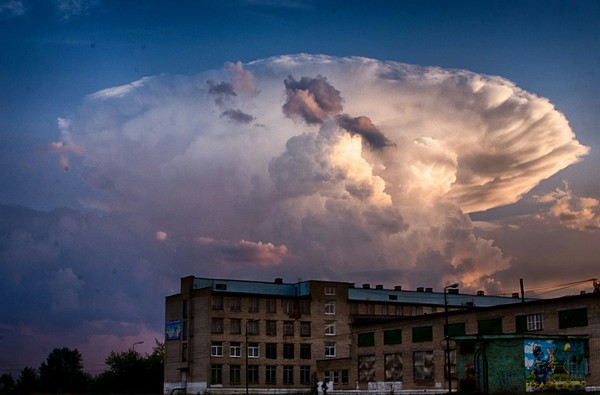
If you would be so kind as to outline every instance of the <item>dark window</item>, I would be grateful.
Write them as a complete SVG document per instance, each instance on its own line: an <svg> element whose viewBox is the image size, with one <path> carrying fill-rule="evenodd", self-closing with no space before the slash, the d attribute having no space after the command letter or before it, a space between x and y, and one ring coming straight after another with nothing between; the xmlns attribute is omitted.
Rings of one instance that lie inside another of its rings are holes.
<svg viewBox="0 0 600 395"><path fill-rule="evenodd" d="M300 322L300 335L303 336L311 336L311 322L307 321L303 321L305 322Z"/></svg>
<svg viewBox="0 0 600 395"><path fill-rule="evenodd" d="M277 334L277 322L273 320L270 320L266 321L266 335L271 336L276 336Z"/></svg>
<svg viewBox="0 0 600 395"><path fill-rule="evenodd" d="M389 295L389 300L397 300L398 298L398 296L396 295Z"/></svg>
<svg viewBox="0 0 600 395"><path fill-rule="evenodd" d="M454 324L449 324L447 327L445 326L447 336L451 337L456 336L464 336L466 333L465 323L452 323Z"/></svg>
<svg viewBox="0 0 600 395"><path fill-rule="evenodd" d="M286 336L293 336L294 334L294 321L284 321L283 324L283 335Z"/></svg>
<svg viewBox="0 0 600 395"><path fill-rule="evenodd" d="M579 308L575 309L559 311L559 328L565 328L587 326L588 322L587 308Z"/></svg>
<svg viewBox="0 0 600 395"><path fill-rule="evenodd" d="M227 289L227 285L226 284L218 283L216 284L215 285L215 289L218 290L225 290Z"/></svg>
<svg viewBox="0 0 600 395"><path fill-rule="evenodd" d="M374 337L374 332L370 332L366 333L362 333L358 334L358 346L361 347L370 346L374 346L375 342Z"/></svg>
<svg viewBox="0 0 600 395"><path fill-rule="evenodd" d="M241 334L241 319L230 319L230 334Z"/></svg>
<svg viewBox="0 0 600 395"><path fill-rule="evenodd" d="M259 333L259 321L256 320L246 321L247 328L246 326L246 331L248 335L258 335Z"/></svg>
<svg viewBox="0 0 600 395"><path fill-rule="evenodd" d="M460 354L463 355L471 355L475 353L475 342L471 341L463 341L458 343L459 345Z"/></svg>
<svg viewBox="0 0 600 395"><path fill-rule="evenodd" d="M269 313L276 313L276 300L274 299L267 299L266 302L266 312Z"/></svg>
<svg viewBox="0 0 600 395"><path fill-rule="evenodd" d="M301 344L300 347L300 358L303 359L311 359L311 344Z"/></svg>
<svg viewBox="0 0 600 395"><path fill-rule="evenodd" d="M257 298L250 298L249 301L249 309L248 307L249 312L255 313L259 312L259 299Z"/></svg>
<svg viewBox="0 0 600 395"><path fill-rule="evenodd" d="M401 344L402 342L402 333L401 329L393 329L391 330L384 330L384 344Z"/></svg>
<svg viewBox="0 0 600 395"><path fill-rule="evenodd" d="M182 315L184 319L189 317L189 303L187 299L182 301Z"/></svg>
<svg viewBox="0 0 600 395"><path fill-rule="evenodd" d="M294 344L290 343L285 343L283 346L283 357L287 359L293 359L294 357Z"/></svg>
<svg viewBox="0 0 600 395"><path fill-rule="evenodd" d="M213 295L212 298L212 309L215 310L223 310L223 296L221 295Z"/></svg>
<svg viewBox="0 0 600 395"><path fill-rule="evenodd" d="M265 353L266 358L272 359L276 359L277 357L277 344L275 343L266 343L265 348Z"/></svg>
<svg viewBox="0 0 600 395"><path fill-rule="evenodd" d="M310 366L300 366L300 384L307 385L311 383L310 377L311 378L310 370Z"/></svg>
<svg viewBox="0 0 600 395"><path fill-rule="evenodd" d="M238 312L241 311L241 298L239 297L232 297L230 300L230 311L234 312Z"/></svg>
<svg viewBox="0 0 600 395"><path fill-rule="evenodd" d="M223 333L223 319L221 318L212 318L211 332L214 334L219 334Z"/></svg>
<svg viewBox="0 0 600 395"><path fill-rule="evenodd" d="M181 352L181 360L182 362L186 362L188 358L188 343L182 343Z"/></svg>
<svg viewBox="0 0 600 395"><path fill-rule="evenodd" d="M478 321L478 334L483 335L502 334L502 317L498 318L488 319Z"/></svg>
<svg viewBox="0 0 600 395"><path fill-rule="evenodd" d="M292 365L285 365L283 368L283 383L286 384L294 384L294 370Z"/></svg>
<svg viewBox="0 0 600 395"><path fill-rule="evenodd" d="M230 384L240 384L241 380L241 366L239 365L230 365Z"/></svg>
<svg viewBox="0 0 600 395"><path fill-rule="evenodd" d="M310 315L311 313L310 305L310 301L308 300L301 300L300 303L300 313L303 315Z"/></svg>
<svg viewBox="0 0 600 395"><path fill-rule="evenodd" d="M259 366L257 365L249 365L247 369L248 373L248 383L253 384L258 384L259 382Z"/></svg>
<svg viewBox="0 0 600 395"><path fill-rule="evenodd" d="M342 370L342 384L348 384L349 380L349 372L346 368L345 370Z"/></svg>
<svg viewBox="0 0 600 395"><path fill-rule="evenodd" d="M211 365L211 384L222 384L222 365Z"/></svg>
<svg viewBox="0 0 600 395"><path fill-rule="evenodd" d="M432 341L433 337L433 330L432 326L424 326L420 327L413 327L412 330L412 341L415 342L423 342Z"/></svg>
<svg viewBox="0 0 600 395"><path fill-rule="evenodd" d="M266 384L272 384L270 385L276 384L276 366L274 365L267 365L265 370L266 374L265 380Z"/></svg>

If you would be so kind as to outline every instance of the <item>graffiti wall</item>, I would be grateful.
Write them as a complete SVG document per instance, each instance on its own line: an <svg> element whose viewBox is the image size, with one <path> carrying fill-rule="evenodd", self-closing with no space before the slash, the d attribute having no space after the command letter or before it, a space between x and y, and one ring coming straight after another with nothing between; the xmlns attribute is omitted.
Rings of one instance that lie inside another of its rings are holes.
<svg viewBox="0 0 600 395"><path fill-rule="evenodd" d="M583 340L531 339L524 339L524 361L526 390L530 392L541 391L585 391L585 379L587 368L587 361L585 357L585 344Z"/></svg>

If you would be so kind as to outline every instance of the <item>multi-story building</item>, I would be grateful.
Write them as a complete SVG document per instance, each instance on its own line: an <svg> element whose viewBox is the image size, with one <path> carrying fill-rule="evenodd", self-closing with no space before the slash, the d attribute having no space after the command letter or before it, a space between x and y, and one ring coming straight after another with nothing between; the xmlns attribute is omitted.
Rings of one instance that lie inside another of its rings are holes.
<svg viewBox="0 0 600 395"><path fill-rule="evenodd" d="M280 279L270 282L242 281L186 277L181 279L181 292L166 298L165 394L180 390L188 393L213 392L265 392L271 389L288 389L292 392L311 389L316 381L328 383L329 388L355 389L357 377L355 365L348 363L356 357L356 347L352 333L352 324L364 321L384 321L397 316L412 316L444 312L444 295L429 288L419 288L415 291L406 291L399 287L389 290L377 284L373 289L366 283L359 288L350 283L327 281L305 281L294 283L285 283ZM453 290L452 294L447 295L447 307L453 310L518 303L520 299L479 295L463 295ZM323 361L330 365L318 372L317 365Z"/></svg>
<svg viewBox="0 0 600 395"><path fill-rule="evenodd" d="M600 287L596 286L595 292L572 296L485 307L410 317L400 317L384 322L356 322L353 326L353 344L357 346L351 357L343 361L317 361L318 373L336 371L342 366L351 366L349 379L357 389L390 393L398 390L437 391L447 392L449 387L462 392L493 393L499 394L544 391L600 391ZM334 385L334 389L346 389L344 385Z"/></svg>

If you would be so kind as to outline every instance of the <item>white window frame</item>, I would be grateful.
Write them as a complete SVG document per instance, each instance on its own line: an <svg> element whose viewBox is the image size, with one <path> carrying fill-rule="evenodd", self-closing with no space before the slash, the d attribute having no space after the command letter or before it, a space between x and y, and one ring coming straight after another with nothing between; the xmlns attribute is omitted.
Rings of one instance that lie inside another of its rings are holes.
<svg viewBox="0 0 600 395"><path fill-rule="evenodd" d="M332 296L336 295L336 288L333 286L326 286L324 289L324 294L328 296Z"/></svg>
<svg viewBox="0 0 600 395"><path fill-rule="evenodd" d="M336 343L334 342L326 342L325 345L325 357L335 357L336 355Z"/></svg>
<svg viewBox="0 0 600 395"><path fill-rule="evenodd" d="M528 331L532 331L543 330L544 328L544 318L543 313L539 313L537 314L530 314L526 316L527 325L527 329Z"/></svg>
<svg viewBox="0 0 600 395"><path fill-rule="evenodd" d="M259 358L260 356L260 350L259 343L249 343L247 348L247 354L249 358Z"/></svg>
<svg viewBox="0 0 600 395"><path fill-rule="evenodd" d="M327 336L331 336L336 335L336 322L334 321L332 322L327 322L325 326L325 335Z"/></svg>
<svg viewBox="0 0 600 395"><path fill-rule="evenodd" d="M216 357L222 357L223 355L223 342L213 342L211 346L211 356Z"/></svg>
<svg viewBox="0 0 600 395"><path fill-rule="evenodd" d="M241 343L237 342L234 342L230 343L230 357L241 357Z"/></svg>
<svg viewBox="0 0 600 395"><path fill-rule="evenodd" d="M324 307L325 311L325 315L335 315L336 313L336 308L335 301L326 301Z"/></svg>

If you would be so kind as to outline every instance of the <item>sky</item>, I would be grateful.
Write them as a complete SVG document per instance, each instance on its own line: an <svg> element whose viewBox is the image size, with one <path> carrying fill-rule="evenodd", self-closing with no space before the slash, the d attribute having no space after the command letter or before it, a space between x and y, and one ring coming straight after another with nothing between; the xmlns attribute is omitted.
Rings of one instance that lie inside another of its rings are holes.
<svg viewBox="0 0 600 395"><path fill-rule="evenodd" d="M600 115L599 1L363 1L244 0L224 1L0 0L0 270L0 368L17 376L24 366L38 367L55 347L77 348L82 353L86 372L102 372L107 354L134 347L143 354L164 338L164 297L178 292L181 277L190 276L270 281L326 280L440 289L457 281L462 291L511 296L522 278L528 297L551 297L591 290L600 254Z"/></svg>

